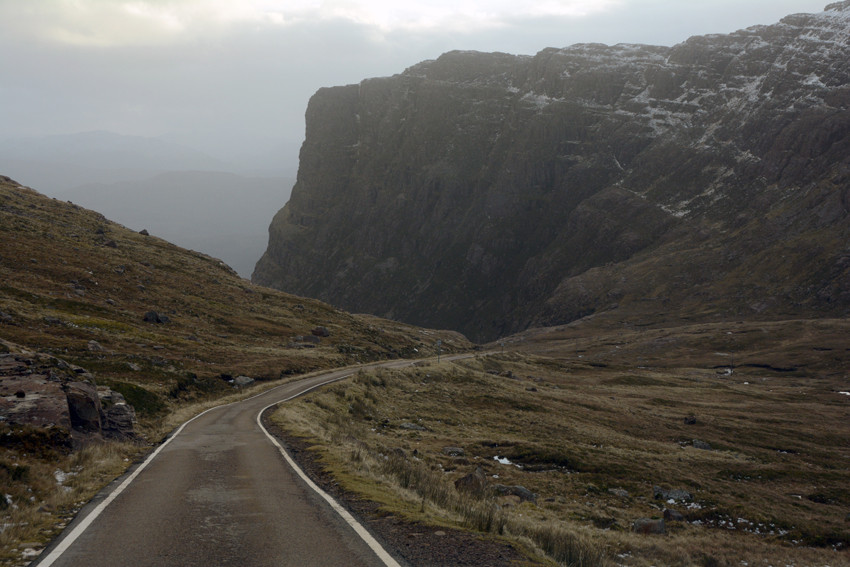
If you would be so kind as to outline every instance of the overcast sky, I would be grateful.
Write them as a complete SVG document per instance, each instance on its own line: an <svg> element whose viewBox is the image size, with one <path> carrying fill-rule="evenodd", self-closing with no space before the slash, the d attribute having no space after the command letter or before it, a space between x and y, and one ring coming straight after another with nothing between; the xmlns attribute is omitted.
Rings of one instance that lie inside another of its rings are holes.
<svg viewBox="0 0 850 567"><path fill-rule="evenodd" d="M304 132L303 116L309 98L319 87L355 83L368 77L393 75L413 64L454 49L533 54L546 47L563 47L581 42L675 44L693 35L730 32L753 25L774 23L789 13L820 12L830 0L330 0L0 0L0 138L102 130L142 136L167 136L215 151L258 151L276 139L299 144Z"/></svg>

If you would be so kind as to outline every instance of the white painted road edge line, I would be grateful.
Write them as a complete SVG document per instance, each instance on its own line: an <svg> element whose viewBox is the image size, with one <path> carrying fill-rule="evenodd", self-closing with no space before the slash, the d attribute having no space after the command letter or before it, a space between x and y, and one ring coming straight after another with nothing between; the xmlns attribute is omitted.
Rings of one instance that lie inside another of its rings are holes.
<svg viewBox="0 0 850 567"><path fill-rule="evenodd" d="M269 433L263 425L261 421L262 414L268 409L274 406L291 400L316 388L352 376L349 374L317 385L300 393L266 406L257 415L256 421L260 428L276 447L291 467L307 485L327 502L373 551L382 562L388 567L402 567L362 525L343 507L331 496L313 482L294 461L274 436Z"/></svg>
<svg viewBox="0 0 850 567"><path fill-rule="evenodd" d="M192 421L217 408L213 407L201 413L184 423L163 443L134 471L81 521L43 560L37 563L38 567L50 567L82 534L109 505L112 501L124 491L127 487L171 441Z"/></svg>
<svg viewBox="0 0 850 567"><path fill-rule="evenodd" d="M99 516L130 484L171 441L190 423L211 411L253 399L292 384L286 383L242 400L210 408L183 423L175 432L152 453L114 490L108 495L64 538L51 551L48 555L40 557L34 565L38 567L49 567L64 554L67 550ZM384 562L387 567L401 567L380 545L350 514L310 480L262 425L259 420L262 412L272 406L292 399L319 387L352 376L352 373L341 377L331 379L313 386L297 394L269 405L258 414L257 421L262 430L283 455L296 472L306 481L309 486L327 501L345 519Z"/></svg>
<svg viewBox="0 0 850 567"><path fill-rule="evenodd" d="M43 557L36 563L37 567L49 567L64 554L67 550L99 516L130 484L153 460L164 448L180 434L187 425L211 411L255 398L291 384L287 383L270 389L245 399L210 408L183 423L175 432L152 453L114 490L108 495L47 555ZM337 378L305 390L307 392L319 386L341 379Z"/></svg>

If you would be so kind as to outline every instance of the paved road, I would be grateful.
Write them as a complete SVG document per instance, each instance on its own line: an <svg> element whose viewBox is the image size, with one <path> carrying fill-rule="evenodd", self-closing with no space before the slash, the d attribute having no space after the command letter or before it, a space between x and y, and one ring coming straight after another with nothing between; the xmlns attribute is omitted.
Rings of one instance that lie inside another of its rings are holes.
<svg viewBox="0 0 850 567"><path fill-rule="evenodd" d="M46 566L112 567L195 566L311 566L383 567L396 564L379 546L376 552L322 497L306 485L258 425L257 415L267 406L321 384L353 373L349 370L332 372L288 384L243 402L210 410L187 424L138 469L112 486L123 485L123 490L110 487L93 500L41 557L37 565ZM409 361L392 361L389 366L410 365Z"/></svg>

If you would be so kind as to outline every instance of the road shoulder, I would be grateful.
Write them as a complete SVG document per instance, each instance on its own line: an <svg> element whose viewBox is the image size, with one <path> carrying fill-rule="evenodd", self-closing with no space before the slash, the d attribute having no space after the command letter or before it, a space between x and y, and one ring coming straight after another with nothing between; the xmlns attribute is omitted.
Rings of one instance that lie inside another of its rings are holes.
<svg viewBox="0 0 850 567"><path fill-rule="evenodd" d="M353 514L388 551L409 565L446 566L472 566L513 567L532 564L529 559L510 544L491 540L471 532L424 525L381 510L378 503L360 498L355 494L341 488L330 473L326 472L304 439L290 435L268 418L274 412L272 408L264 413L262 422L265 428L281 443L292 458L312 480Z"/></svg>

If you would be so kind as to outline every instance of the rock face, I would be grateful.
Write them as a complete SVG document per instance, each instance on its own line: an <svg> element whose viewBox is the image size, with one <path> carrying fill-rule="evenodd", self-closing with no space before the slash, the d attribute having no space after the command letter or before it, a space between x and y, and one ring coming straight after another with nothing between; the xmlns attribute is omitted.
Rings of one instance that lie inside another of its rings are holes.
<svg viewBox="0 0 850 567"><path fill-rule="evenodd" d="M134 439L136 421L134 408L126 402L122 395L107 388L98 388L93 385L93 377L83 369L46 355L13 353L0 354L0 424L25 427L51 433L47 437L55 443L70 447L76 442L82 442L91 437L102 438Z"/></svg>
<svg viewBox="0 0 850 567"><path fill-rule="evenodd" d="M480 341L535 325L554 325L611 309L666 318L769 317L807 314L844 316L850 312L850 222L850 45L850 1L830 5L821 14L789 16L775 25L754 27L727 35L696 37L674 47L581 45L543 51L532 57L454 51L390 77L318 91L310 101L298 177L290 201L271 222L268 248L253 273L254 282L322 299L351 311L365 311L426 326L457 329Z"/></svg>
<svg viewBox="0 0 850 567"><path fill-rule="evenodd" d="M100 432L102 428L101 418L102 410L96 387L86 382L68 382L64 387L66 394L72 428L85 432Z"/></svg>

